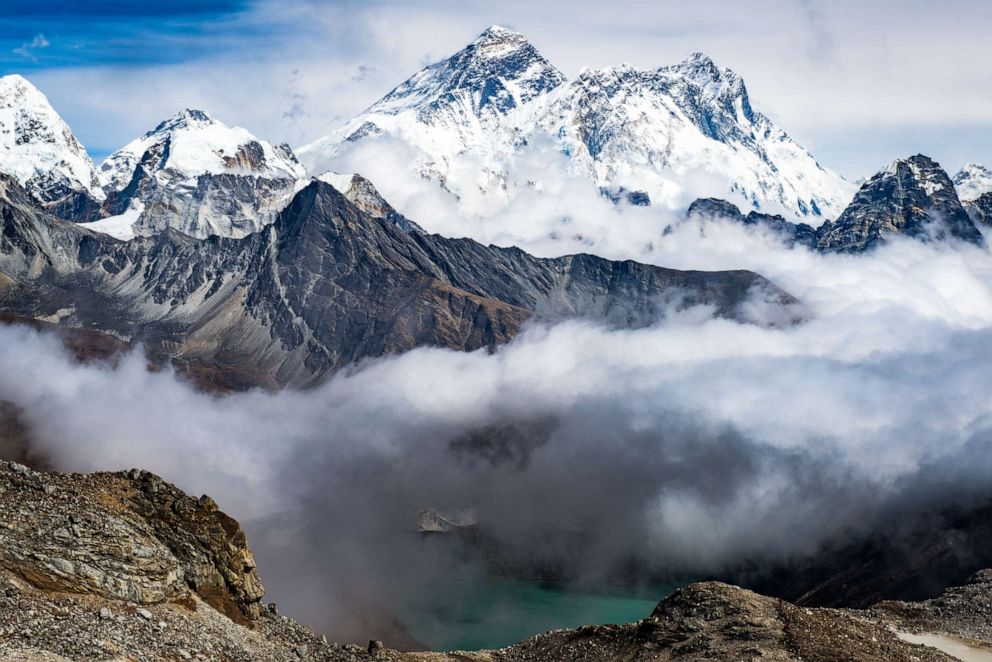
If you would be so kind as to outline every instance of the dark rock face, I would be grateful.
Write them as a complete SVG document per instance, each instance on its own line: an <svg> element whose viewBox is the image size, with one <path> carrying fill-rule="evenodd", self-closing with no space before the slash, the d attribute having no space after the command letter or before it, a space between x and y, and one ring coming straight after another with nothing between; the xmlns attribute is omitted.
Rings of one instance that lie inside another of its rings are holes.
<svg viewBox="0 0 992 662"><path fill-rule="evenodd" d="M867 250L884 242L886 237L901 234L922 239L942 239L950 237L977 244L983 244L982 236L962 206L951 180L938 164L925 156L917 155L905 160L898 161L888 170L874 176L864 184L851 203L836 221L826 223L817 230L817 249L826 252L858 252Z"/></svg>
<svg viewBox="0 0 992 662"><path fill-rule="evenodd" d="M938 512L925 512L894 517L891 526L874 531L869 537L822 549L813 559L797 565L790 565L748 584L756 590L809 606L851 607L862 608L882 600L922 600L937 596L945 587L963 583L978 570L992 565L992 501L968 507L957 506Z"/></svg>
<svg viewBox="0 0 992 662"><path fill-rule="evenodd" d="M895 163L890 169L874 176L864 184L853 200L836 221L827 221L818 228L789 222L782 217L752 212L745 216L735 205L723 200L709 198L694 201L687 212L687 218L719 217L750 225L765 226L780 234L789 246L800 245L823 252L864 252L884 243L887 237L904 235L923 240L941 240L952 238L984 246L984 240L975 223L992 222L992 193L963 207L948 175L929 157L918 155Z"/></svg>
<svg viewBox="0 0 992 662"><path fill-rule="evenodd" d="M724 200L713 198L695 200L690 206L687 213L687 218L724 218L750 226L766 227L779 235L788 246L801 245L813 249L816 241L816 230L808 224L803 223L795 224L778 215L772 215L752 211L745 215L733 204Z"/></svg>
<svg viewBox="0 0 992 662"><path fill-rule="evenodd" d="M585 254L542 260L520 251L404 231L389 219L372 218L330 186L316 181L298 194L273 224L242 239L214 237L199 241L171 230L124 243L49 216L31 206L12 181L0 180L8 192L0 207L0 270L11 283L0 289L0 312L35 318L56 315L62 325L84 327L143 344L156 357L166 357L197 374L202 384L216 378L218 387L309 385L351 362L428 345L464 350L491 348L514 337L524 321L532 317L552 321L585 316L619 326L641 326L653 323L667 306L711 305L720 316L742 317L747 297L757 290L784 306L795 301L751 271L703 272L669 270L631 262L614 262Z"/></svg>
<svg viewBox="0 0 992 662"><path fill-rule="evenodd" d="M963 204L973 222L977 225L988 226L992 226L992 193L985 193L975 200Z"/></svg>
<svg viewBox="0 0 992 662"><path fill-rule="evenodd" d="M608 188L601 188L600 193L614 204L618 204L625 202L632 206L651 206L650 196L647 192L639 190L629 190L623 187L614 189Z"/></svg>
<svg viewBox="0 0 992 662"><path fill-rule="evenodd" d="M385 200L371 182L360 175L356 174L352 176L349 188L340 192L363 212L373 218L385 220L408 232L427 234L419 225L402 215Z"/></svg>

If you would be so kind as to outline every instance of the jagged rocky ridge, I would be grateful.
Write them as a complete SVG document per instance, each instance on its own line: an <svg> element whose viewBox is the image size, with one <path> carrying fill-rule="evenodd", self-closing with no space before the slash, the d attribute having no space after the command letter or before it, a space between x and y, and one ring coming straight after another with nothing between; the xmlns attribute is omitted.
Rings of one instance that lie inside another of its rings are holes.
<svg viewBox="0 0 992 662"><path fill-rule="evenodd" d="M969 584L945 591L939 598L919 603L881 603L866 611L804 608L714 581L690 585L665 598L646 620L624 625L589 625L577 629L548 632L500 650L453 653L405 653L371 642L367 647L335 644L262 603L263 588L242 528L207 496L194 499L152 474L140 470L86 475L43 473L18 464L0 463L0 655L9 660L135 659L271 661L293 659L312 661L360 660L433 661L554 661L767 659L804 661L869 660L944 662L955 659L933 647L953 643L987 655L992 642L988 606L992 600L992 572L979 573ZM905 642L907 632L931 634L926 647Z"/></svg>
<svg viewBox="0 0 992 662"><path fill-rule="evenodd" d="M691 205L687 214L688 219L724 218L748 225L764 227L780 235L788 245L800 245L823 252L838 252L853 253L869 250L898 235L924 240L955 239L984 246L984 239L974 222L984 222L987 202L980 198L968 211L960 201L950 178L937 163L922 154L892 163L888 169L875 175L862 185L852 202L835 221L827 221L817 228L803 223L795 224L779 216L751 212L745 215L733 204L720 199L699 199Z"/></svg>
<svg viewBox="0 0 992 662"><path fill-rule="evenodd" d="M321 175L318 179L332 185L336 189L363 212L374 218L388 221L403 230L420 234L425 234L424 230L417 224L401 214L385 200L370 181L358 174L342 174L329 172Z"/></svg>
<svg viewBox="0 0 992 662"><path fill-rule="evenodd" d="M614 262L586 254L541 260L514 248L505 249L403 230L389 219L371 217L325 182L314 181L301 191L271 225L242 239L214 237L199 241L170 229L155 236L123 242L43 213L13 180L0 177L0 312L99 331L142 344L150 353L222 380L227 387L309 385L351 362L426 345L468 350L493 347L512 338L529 318L552 321L581 316L628 328L650 324L669 306L710 305L717 314L745 320L753 294L782 310L781 322L792 319L786 307L795 301L757 274L745 271L711 272L677 271L630 262Z"/></svg>
<svg viewBox="0 0 992 662"><path fill-rule="evenodd" d="M732 195L748 206L800 217L838 214L853 192L853 187L835 174L821 167L803 148L752 106L742 79L733 72L716 66L711 59L697 52L680 64L642 71L626 65L596 70L584 70L570 82L520 34L494 25L460 52L419 72L339 130L298 150L302 161L315 173L335 168L337 158L358 143L375 146L378 139L398 140L411 146L418 155L414 168L458 193L452 174L464 159L483 168L473 182L496 200L506 192L509 165L532 144L550 140L603 190L638 192L637 201L651 201L682 208L688 181L703 175L717 181L711 193L724 197Z"/></svg>
<svg viewBox="0 0 992 662"><path fill-rule="evenodd" d="M992 226L992 193L986 193L974 200L963 204L974 223L984 226Z"/></svg>

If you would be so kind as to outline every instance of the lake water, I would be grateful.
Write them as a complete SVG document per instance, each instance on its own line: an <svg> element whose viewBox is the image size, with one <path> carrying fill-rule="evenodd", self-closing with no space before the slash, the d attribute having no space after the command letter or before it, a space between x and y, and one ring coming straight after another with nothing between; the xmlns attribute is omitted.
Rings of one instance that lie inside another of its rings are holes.
<svg viewBox="0 0 992 662"><path fill-rule="evenodd" d="M434 650L473 650L502 647L549 630L591 624L624 623L640 620L650 615L657 603L677 588L679 584L644 587L627 587L590 591L544 583L499 579L489 579L481 581L454 583L417 602L407 605L401 617L411 636Z"/></svg>

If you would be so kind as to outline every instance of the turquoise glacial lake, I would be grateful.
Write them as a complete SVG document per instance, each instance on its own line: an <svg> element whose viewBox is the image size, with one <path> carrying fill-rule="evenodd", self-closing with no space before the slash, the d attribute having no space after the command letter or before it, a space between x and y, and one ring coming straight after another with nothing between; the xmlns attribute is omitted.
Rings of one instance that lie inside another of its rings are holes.
<svg viewBox="0 0 992 662"><path fill-rule="evenodd" d="M488 579L480 581L457 582L441 587L431 595L407 605L400 617L411 636L433 650L473 650L502 647L549 630L591 624L624 623L640 620L650 615L656 604L682 584L675 584L646 587L612 587L600 590L585 590L575 587L507 579Z"/></svg>

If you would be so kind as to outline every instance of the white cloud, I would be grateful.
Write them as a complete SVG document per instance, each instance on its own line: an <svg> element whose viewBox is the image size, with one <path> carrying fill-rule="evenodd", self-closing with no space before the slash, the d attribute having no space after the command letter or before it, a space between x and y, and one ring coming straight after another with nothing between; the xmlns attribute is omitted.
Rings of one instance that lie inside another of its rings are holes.
<svg viewBox="0 0 992 662"><path fill-rule="evenodd" d="M43 34L38 33L34 36L31 41L25 43L20 47L13 49L13 53L33 61L37 61L35 50L47 48L50 44Z"/></svg>
<svg viewBox="0 0 992 662"><path fill-rule="evenodd" d="M448 557L429 554L405 534L418 507L472 507L501 544L554 553L542 543L563 526L582 526L590 543L572 557L573 570L593 579L631 552L659 571L692 574L729 568L743 558L764 559L809 553L823 539L878 525L905 509L970 498L986 486L992 436L992 375L986 365L992 334L992 255L976 247L897 242L868 256L821 256L801 250L789 251L738 227L716 223L703 228L679 225L663 258L679 267L756 267L805 301L810 320L792 328L760 328L688 312L646 329L614 332L582 322L533 328L494 354L425 349L370 363L308 392L254 392L219 398L197 392L167 373L149 373L137 355L117 367L73 366L54 340L20 329L0 328L0 397L23 406L39 446L67 470L146 467L194 493L208 492L246 525L274 600L337 637L357 636L347 620L359 603L381 611L425 589L453 570ZM491 463L454 449L491 426L512 424L545 431L509 439L508 461Z"/></svg>

